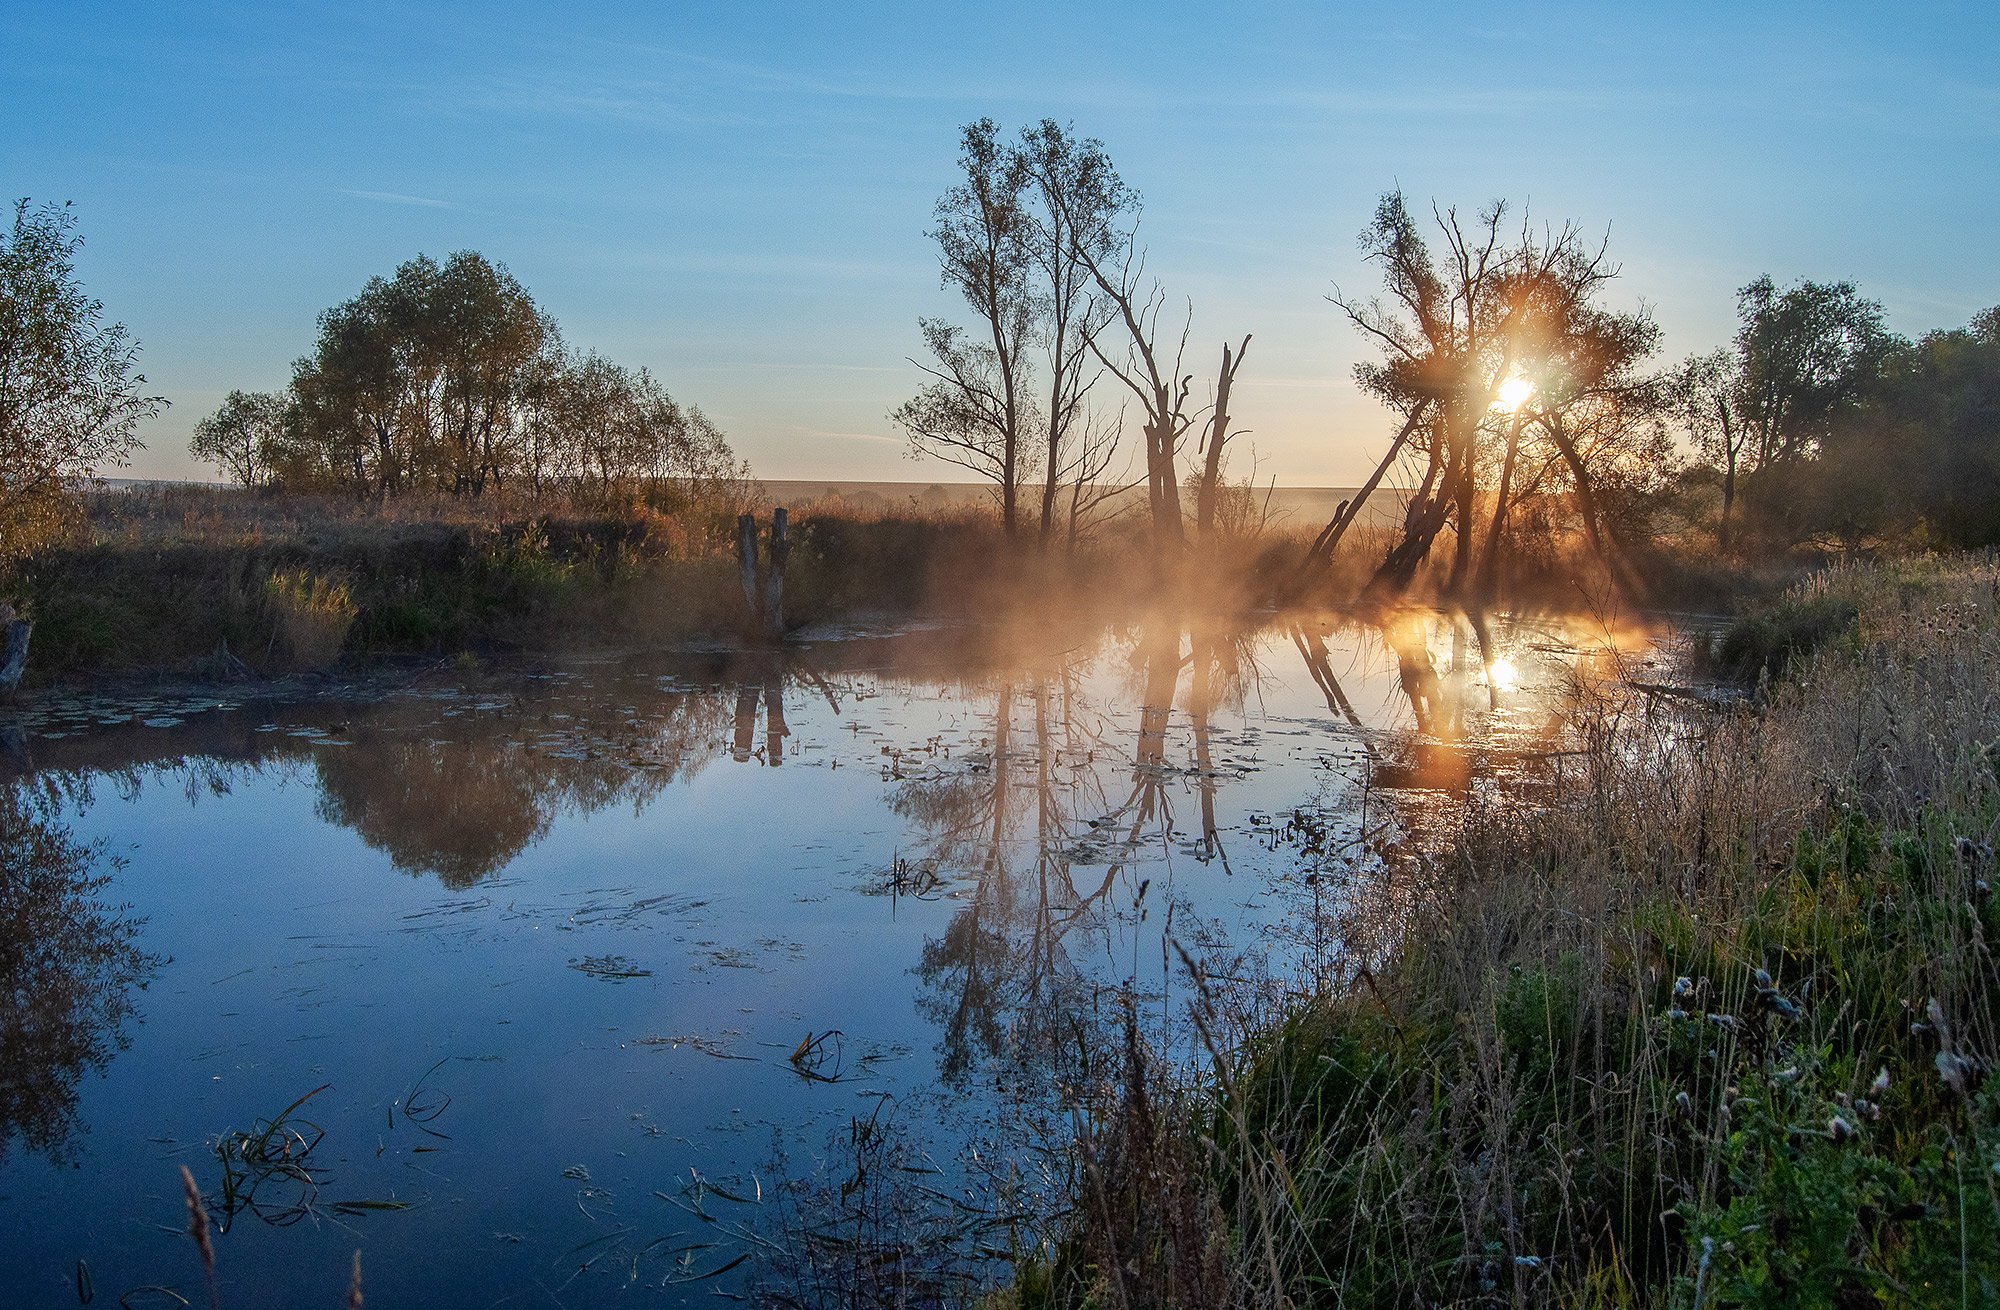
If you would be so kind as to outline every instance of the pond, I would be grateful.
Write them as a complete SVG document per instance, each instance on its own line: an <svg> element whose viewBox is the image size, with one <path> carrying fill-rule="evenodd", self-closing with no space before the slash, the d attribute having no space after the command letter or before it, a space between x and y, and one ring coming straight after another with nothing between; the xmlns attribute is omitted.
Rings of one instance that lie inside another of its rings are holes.
<svg viewBox="0 0 2000 1310"><path fill-rule="evenodd" d="M0 1305L209 1302L183 1195L183 1165L206 1200L222 1306L338 1305L358 1248L371 1304L703 1304L814 1276L784 1250L892 1186L950 1216L967 1261L1019 1239L1011 1217L1060 1176L1070 1097L1122 1040L1125 1007L1168 1059L1199 1057L1184 1013L1197 988L1258 1005L1374 948L1367 925L1389 922L1409 825L1553 747L1561 687L1606 656L1602 635L1525 619L1501 627L1491 665L1469 656L1462 630L1418 615L1391 632L1331 621L1245 632L1149 624L828 634L782 654L682 651L428 669L338 686L42 698L0 717L0 995ZM886 1179L865 1153L893 1137Z"/></svg>

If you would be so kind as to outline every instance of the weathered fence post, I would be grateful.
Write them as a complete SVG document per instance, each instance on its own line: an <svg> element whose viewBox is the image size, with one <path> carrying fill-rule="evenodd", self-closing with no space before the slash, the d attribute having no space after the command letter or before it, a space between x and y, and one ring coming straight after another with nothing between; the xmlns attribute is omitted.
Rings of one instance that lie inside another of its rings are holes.
<svg viewBox="0 0 2000 1310"><path fill-rule="evenodd" d="M17 617L10 604L0 603L0 694L9 694L16 690L24 671L28 653L32 624Z"/></svg>
<svg viewBox="0 0 2000 1310"><path fill-rule="evenodd" d="M757 530L755 517L747 513L739 516L737 538L741 586L753 629L760 615L761 607L758 585Z"/></svg>
<svg viewBox="0 0 2000 1310"><path fill-rule="evenodd" d="M773 511L770 541L770 561L765 594L764 614L767 634L774 638L782 636L784 627L783 612L783 596L787 563L789 555L788 524L788 511L781 506Z"/></svg>
<svg viewBox="0 0 2000 1310"><path fill-rule="evenodd" d="M755 516L748 514L739 515L737 535L740 581L746 605L748 634L755 640L766 641L780 639L784 631L783 600L786 567L789 556L788 511L781 507L773 511L768 566L761 579L758 566L758 530Z"/></svg>

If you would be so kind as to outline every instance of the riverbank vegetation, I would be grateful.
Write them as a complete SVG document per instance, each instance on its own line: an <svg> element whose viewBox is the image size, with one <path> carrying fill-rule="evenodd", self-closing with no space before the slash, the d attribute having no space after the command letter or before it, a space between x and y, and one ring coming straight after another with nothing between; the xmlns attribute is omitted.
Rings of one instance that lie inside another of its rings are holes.
<svg viewBox="0 0 2000 1310"><path fill-rule="evenodd" d="M2000 1291L2000 1101L1987 1075L2000 1051L2000 904L1992 895L2000 814L2000 568L1990 556L1830 569L1800 585L1780 608L1845 615L1782 664L1758 701L1716 711L1579 685L1565 718L1570 748L1551 754L1531 785L1472 801L1411 877L1352 893L1378 951L1360 953L1280 1016L1194 1013L1214 1057L1207 1069L1172 1071L1134 1047L1088 1116L1074 1216L1053 1257L1027 1267L1005 1300L1022 1306L1297 1305L1907 1306L1990 1303Z"/></svg>

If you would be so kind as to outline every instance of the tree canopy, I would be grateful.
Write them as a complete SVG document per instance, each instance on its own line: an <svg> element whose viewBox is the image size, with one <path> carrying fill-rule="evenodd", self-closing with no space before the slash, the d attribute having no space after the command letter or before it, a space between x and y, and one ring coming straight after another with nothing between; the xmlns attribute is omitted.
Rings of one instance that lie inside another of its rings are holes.
<svg viewBox="0 0 2000 1310"><path fill-rule="evenodd" d="M1432 210L1440 253L1399 191L1383 197L1361 243L1383 278L1383 293L1364 298L1336 292L1334 300L1381 354L1357 367L1357 381L1403 420L1368 489L1401 460L1414 487L1401 531L1369 584L1372 596L1387 602L1405 593L1447 530L1452 544L1444 592L1461 600L1492 592L1505 558L1528 547L1523 537L1574 528L1629 582L1625 545L1634 533L1622 514L1671 461L1657 413L1661 392L1646 367L1660 336L1646 311L1611 311L1600 300L1616 273L1603 244L1590 245L1577 227L1509 229L1505 202L1494 202L1468 222L1457 210Z"/></svg>
<svg viewBox="0 0 2000 1310"><path fill-rule="evenodd" d="M295 364L288 392L275 396L233 392L218 411L198 424L190 450L244 484L382 495L421 492L477 497L502 484L517 484L535 496L558 491L607 498L670 495L741 481L748 474L720 431L698 408L678 403L650 372L565 348L555 322L506 269L476 252L460 251L441 262L420 254L387 278L373 277L356 296L321 313L315 348Z"/></svg>

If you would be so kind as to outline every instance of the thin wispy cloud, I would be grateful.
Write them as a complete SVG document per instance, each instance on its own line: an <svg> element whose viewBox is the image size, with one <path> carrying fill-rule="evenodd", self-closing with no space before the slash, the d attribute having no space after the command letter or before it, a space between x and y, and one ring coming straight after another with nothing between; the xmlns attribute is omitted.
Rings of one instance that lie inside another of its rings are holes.
<svg viewBox="0 0 2000 1310"><path fill-rule="evenodd" d="M339 193L362 199L391 204L431 208L458 208L454 203L440 199L396 193L342 188Z"/></svg>

